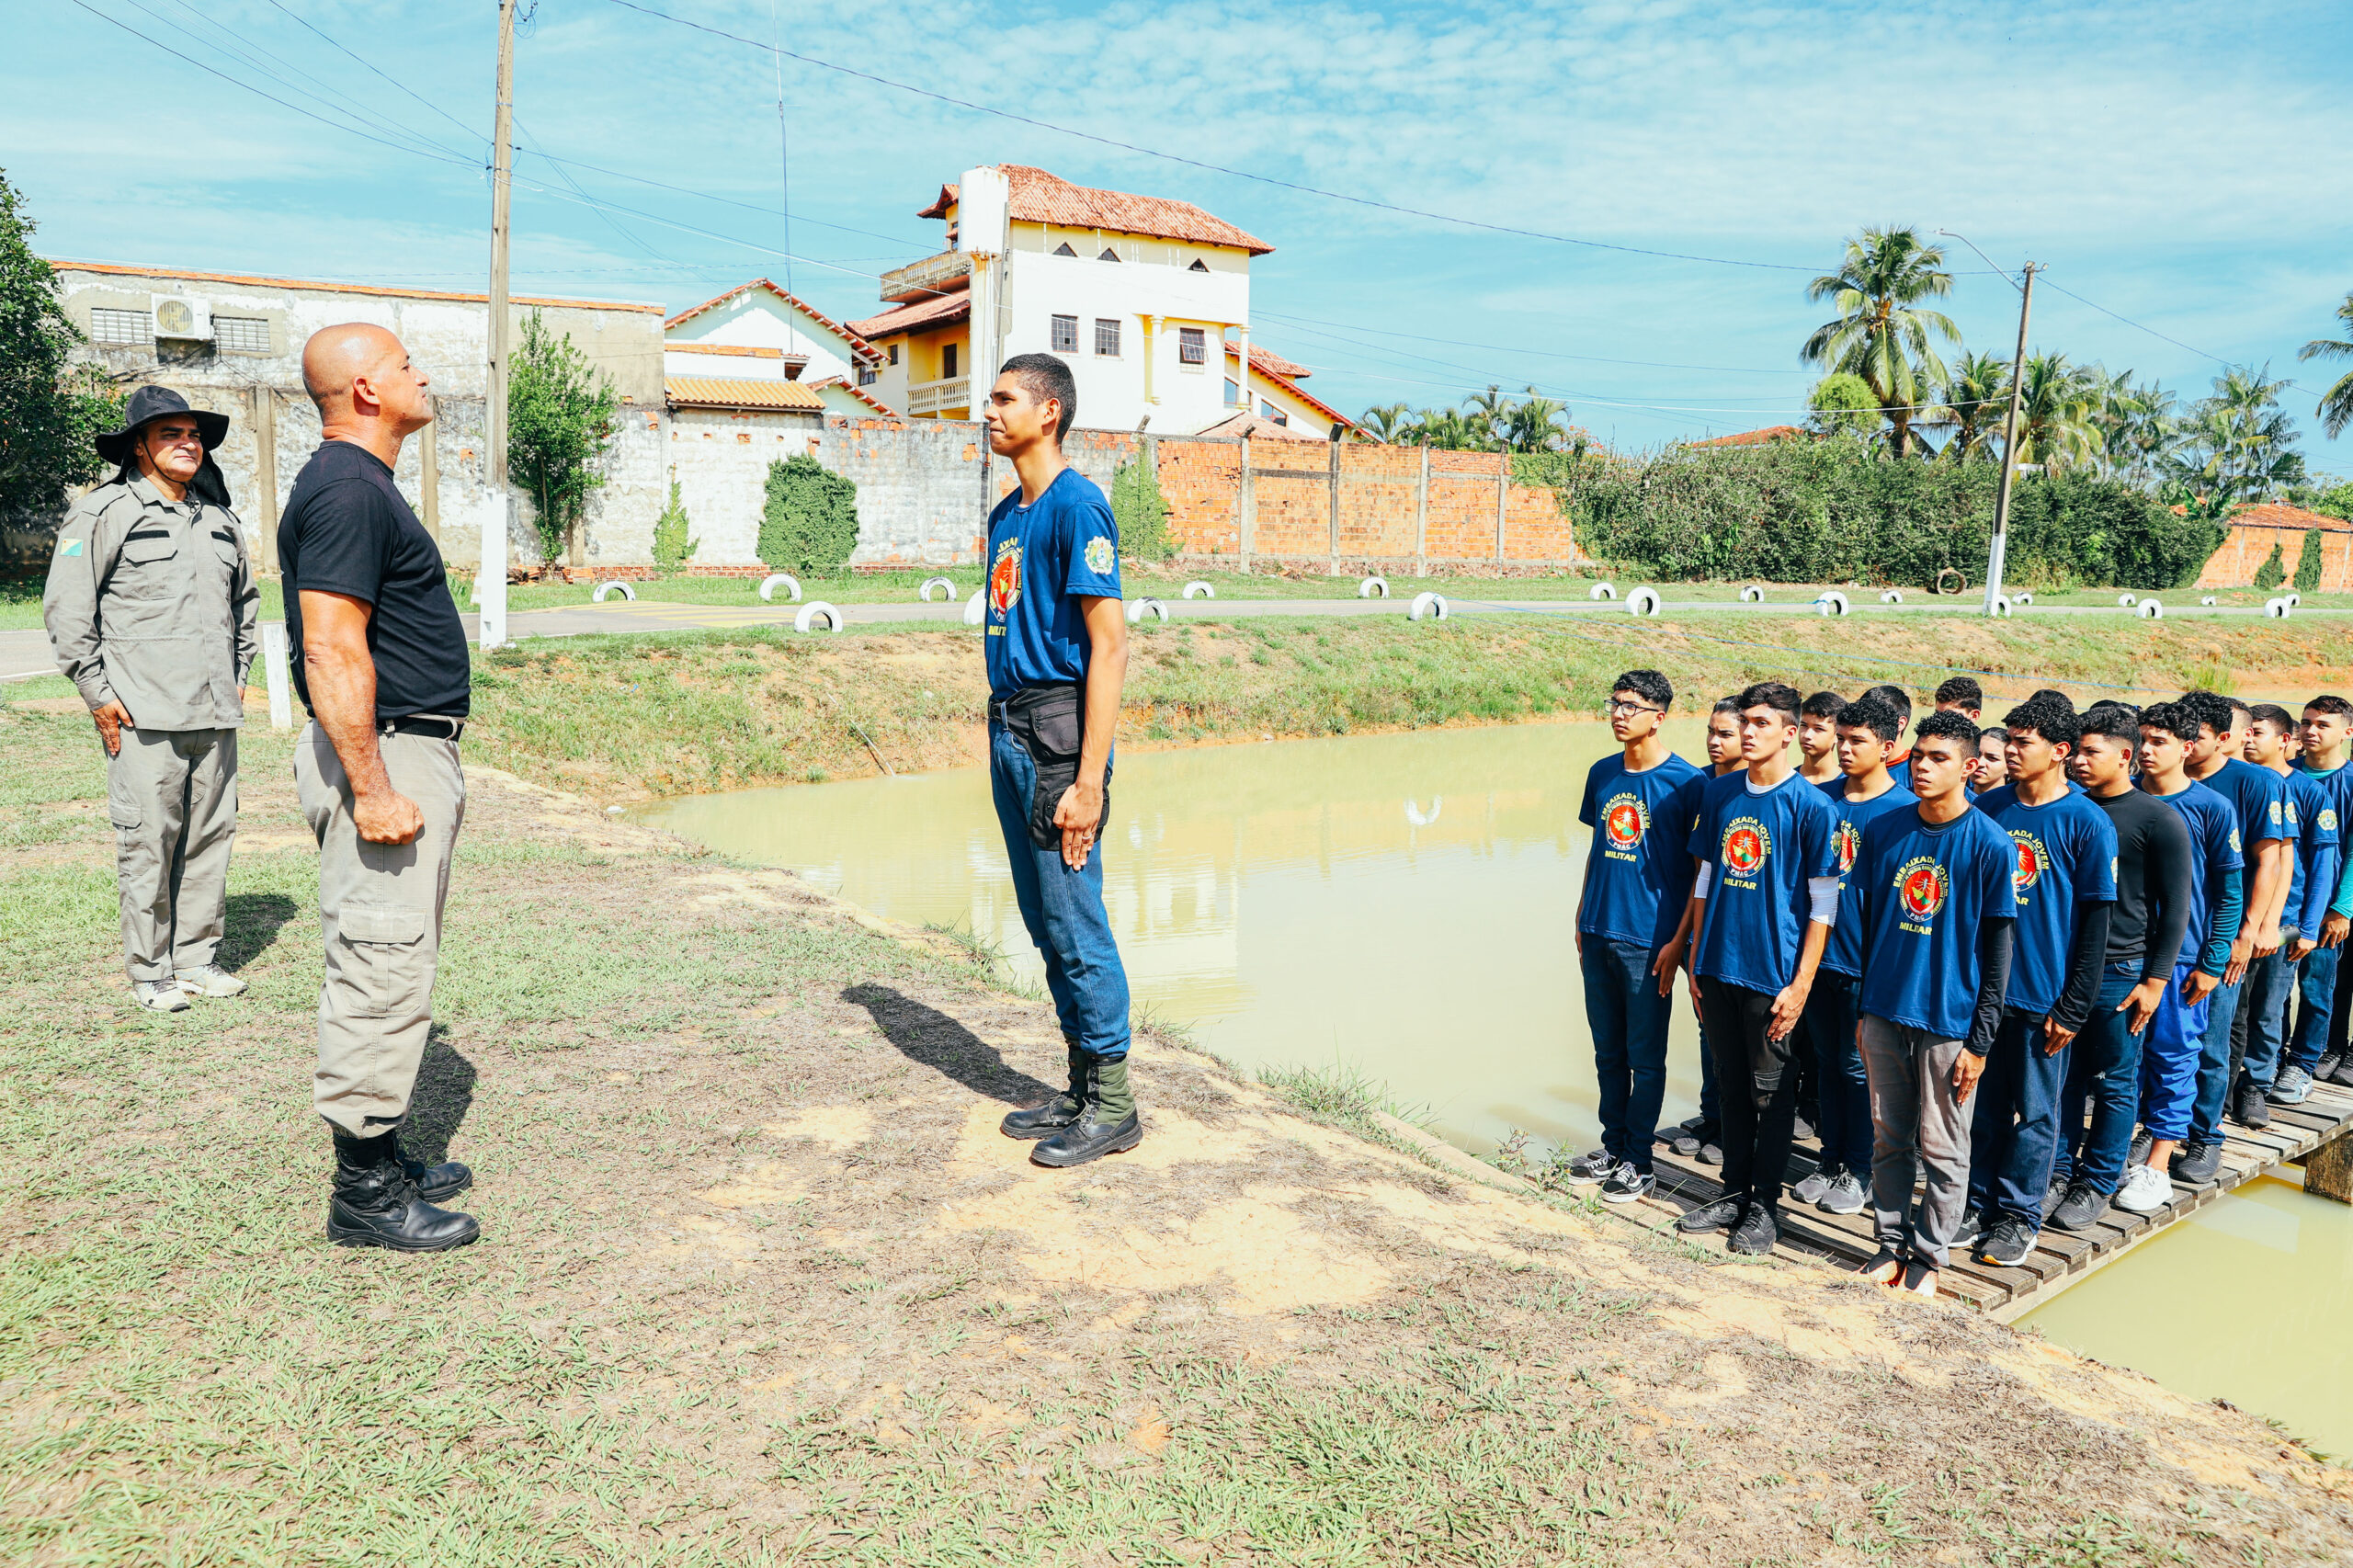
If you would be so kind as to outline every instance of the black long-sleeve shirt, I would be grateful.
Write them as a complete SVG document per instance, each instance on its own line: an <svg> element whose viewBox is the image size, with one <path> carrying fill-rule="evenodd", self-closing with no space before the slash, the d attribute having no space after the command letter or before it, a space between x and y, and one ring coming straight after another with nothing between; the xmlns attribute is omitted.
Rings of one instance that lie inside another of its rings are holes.
<svg viewBox="0 0 2353 1568"><path fill-rule="evenodd" d="M2089 796L2109 814L2118 838L2117 896L2108 922L2106 962L2109 964L2140 964L2142 979L2171 979L2175 960L2182 949L2190 914L2191 844L2180 813L2163 801L2130 788L2115 796Z"/></svg>

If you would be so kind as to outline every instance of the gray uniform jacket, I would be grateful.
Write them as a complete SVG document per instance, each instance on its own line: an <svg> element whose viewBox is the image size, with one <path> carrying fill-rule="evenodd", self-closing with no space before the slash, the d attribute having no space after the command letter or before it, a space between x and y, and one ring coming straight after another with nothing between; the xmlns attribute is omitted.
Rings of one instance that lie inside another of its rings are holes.
<svg viewBox="0 0 2353 1568"><path fill-rule="evenodd" d="M44 620L60 667L93 710L118 699L139 729L172 732L240 727L243 718L242 687L256 652L259 596L235 514L190 495L171 503L143 476L128 481L104 483L73 504L61 528L43 597Z"/></svg>

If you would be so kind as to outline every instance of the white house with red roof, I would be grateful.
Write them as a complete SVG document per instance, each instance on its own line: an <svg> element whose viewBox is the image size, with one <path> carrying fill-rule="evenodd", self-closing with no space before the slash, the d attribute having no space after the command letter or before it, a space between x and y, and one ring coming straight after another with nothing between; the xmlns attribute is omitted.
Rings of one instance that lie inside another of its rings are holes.
<svg viewBox="0 0 2353 1568"><path fill-rule="evenodd" d="M764 278L756 278L666 319L664 335L664 377L674 406L722 407L814 409L854 415L892 412L870 394L881 357L855 333Z"/></svg>
<svg viewBox="0 0 2353 1568"><path fill-rule="evenodd" d="M881 296L892 308L847 328L881 357L870 394L915 418L976 419L992 367L1017 354L1045 350L1071 363L1078 386L1078 425L1188 436L1245 420L1245 412L1274 429L1320 441L1351 422L1299 388L1308 369L1249 346L1250 263L1274 247L1186 201L1076 186L1040 168L1009 165L971 170L916 215L945 222L946 250L881 276Z"/></svg>

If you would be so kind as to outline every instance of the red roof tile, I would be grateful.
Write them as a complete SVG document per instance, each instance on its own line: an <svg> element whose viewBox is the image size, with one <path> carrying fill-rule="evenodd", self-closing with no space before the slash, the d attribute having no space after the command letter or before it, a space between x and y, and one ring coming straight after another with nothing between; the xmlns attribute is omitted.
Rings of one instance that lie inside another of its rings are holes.
<svg viewBox="0 0 2353 1568"><path fill-rule="evenodd" d="M904 305L871 318L850 324L851 330L870 339L968 320L972 305L969 292L959 292Z"/></svg>
<svg viewBox="0 0 2353 1568"><path fill-rule="evenodd" d="M672 406L691 406L771 409L802 412L821 412L825 405L809 384L784 380L743 380L692 377L666 377L664 382L667 400Z"/></svg>
<svg viewBox="0 0 2353 1568"><path fill-rule="evenodd" d="M458 291L386 287L253 275L129 265L50 259L48 263L55 272L79 271L115 276L163 278L251 286L282 287L370 296L479 303L487 304L488 295ZM659 312L660 305L551 297L510 296L510 306Z"/></svg>
<svg viewBox="0 0 2353 1568"><path fill-rule="evenodd" d="M1254 256L1270 253L1273 246L1187 202L1078 186L1041 169L1025 165L998 165L1009 182L1011 219L1066 227L1097 229L1239 248ZM916 215L926 218L943 218L959 199L959 186L944 184L937 199Z"/></svg>
<svg viewBox="0 0 2353 1568"><path fill-rule="evenodd" d="M799 310L824 327L848 339L855 354L879 358L874 350L851 329L842 325L763 277L749 281L666 319L665 324L665 332L696 316L727 302L754 289L763 289Z"/></svg>
<svg viewBox="0 0 2353 1568"><path fill-rule="evenodd" d="M1251 353L1251 365L1254 372L1269 374L1290 380L1303 379L1312 373L1308 369L1276 355L1254 343ZM1229 340L1224 346L1228 359L1239 358L1239 345Z"/></svg>
<svg viewBox="0 0 2353 1568"><path fill-rule="evenodd" d="M1798 439L1806 434L1800 426L1779 425L1760 429L1688 442L1688 447L1702 448L1739 447L1770 444L1777 441Z"/></svg>
<svg viewBox="0 0 2353 1568"><path fill-rule="evenodd" d="M2282 503L2259 503L2240 507L2231 512L2225 520L2232 527L2239 526L2342 532L2353 531L2353 523ZM2177 506L2176 512L2184 510Z"/></svg>
<svg viewBox="0 0 2353 1568"><path fill-rule="evenodd" d="M831 376L806 384L814 392L832 386L842 390L880 414L894 418L899 416L896 412L883 404L858 386L840 376Z"/></svg>

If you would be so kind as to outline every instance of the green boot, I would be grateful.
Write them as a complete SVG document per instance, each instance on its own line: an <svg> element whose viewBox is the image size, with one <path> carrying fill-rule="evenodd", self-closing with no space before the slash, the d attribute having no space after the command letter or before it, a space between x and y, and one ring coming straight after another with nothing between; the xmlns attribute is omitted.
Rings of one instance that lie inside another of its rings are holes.
<svg viewBox="0 0 2353 1568"><path fill-rule="evenodd" d="M1086 1100L1088 1055L1066 1037L1070 1085L1065 1092L1032 1107L1012 1112L1002 1120L1000 1130L1006 1136L1026 1141L1042 1138L1069 1127L1080 1119Z"/></svg>
<svg viewBox="0 0 2353 1568"><path fill-rule="evenodd" d="M1142 1141L1141 1124L1128 1079L1125 1055L1117 1059L1087 1057L1088 1085L1084 1111L1074 1122L1039 1143L1031 1155L1034 1162L1053 1167L1066 1167L1083 1164L1106 1154L1134 1149Z"/></svg>

